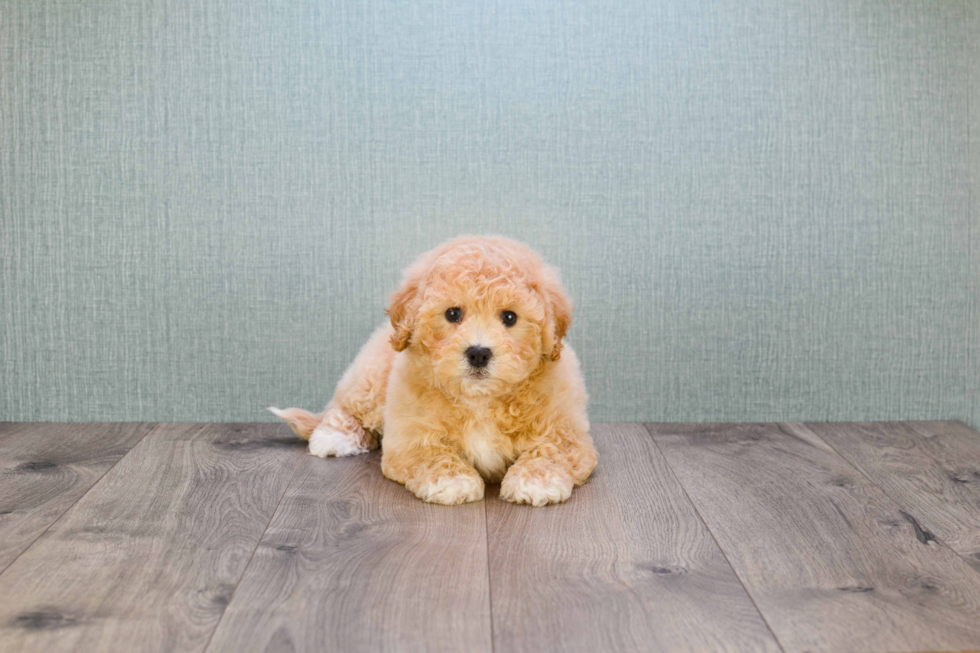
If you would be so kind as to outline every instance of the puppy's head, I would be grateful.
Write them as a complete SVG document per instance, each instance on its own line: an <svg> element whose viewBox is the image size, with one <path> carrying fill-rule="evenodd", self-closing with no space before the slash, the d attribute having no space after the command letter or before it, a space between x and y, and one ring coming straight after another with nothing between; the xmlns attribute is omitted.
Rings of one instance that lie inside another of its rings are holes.
<svg viewBox="0 0 980 653"><path fill-rule="evenodd" d="M547 361L559 361L564 336L571 323L572 305L561 286L557 270L543 263L539 256L525 245L500 237L462 237L448 242L423 256L405 272L402 286L392 297L388 312L395 330L391 345L399 351L409 348L428 359L435 383L449 392L471 397L501 395Z"/></svg>

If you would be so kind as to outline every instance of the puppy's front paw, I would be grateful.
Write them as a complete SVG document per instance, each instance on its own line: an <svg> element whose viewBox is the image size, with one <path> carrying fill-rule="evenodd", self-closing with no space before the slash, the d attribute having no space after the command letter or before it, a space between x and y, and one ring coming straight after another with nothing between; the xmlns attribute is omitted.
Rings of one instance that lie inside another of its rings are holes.
<svg viewBox="0 0 980 653"><path fill-rule="evenodd" d="M368 449L355 434L349 433L326 426L320 426L311 434L309 442L309 454L323 458L331 456L342 457L366 453Z"/></svg>
<svg viewBox="0 0 980 653"><path fill-rule="evenodd" d="M464 474L449 476L444 476L420 482L414 489L416 496L427 502L445 505L454 505L481 500L484 495L484 482L479 476Z"/></svg>
<svg viewBox="0 0 980 653"><path fill-rule="evenodd" d="M514 503L527 504L538 507L566 501L571 495L574 483L572 477L555 466L546 464L519 464L512 466L505 476L500 487L500 498Z"/></svg>

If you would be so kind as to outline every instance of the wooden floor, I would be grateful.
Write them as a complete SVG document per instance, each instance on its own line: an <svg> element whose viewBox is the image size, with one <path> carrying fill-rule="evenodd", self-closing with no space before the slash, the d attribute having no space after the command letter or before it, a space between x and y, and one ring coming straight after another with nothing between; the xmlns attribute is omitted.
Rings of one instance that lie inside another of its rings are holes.
<svg viewBox="0 0 980 653"><path fill-rule="evenodd" d="M282 425L0 424L0 651L120 650L215 651L609 651L958 651L980 649L980 434L955 421L846 424L626 424L593 426L601 461L591 481L562 505L536 509L501 502L492 487L485 502L450 508L424 504L380 474L378 453L347 459L317 459Z"/></svg>

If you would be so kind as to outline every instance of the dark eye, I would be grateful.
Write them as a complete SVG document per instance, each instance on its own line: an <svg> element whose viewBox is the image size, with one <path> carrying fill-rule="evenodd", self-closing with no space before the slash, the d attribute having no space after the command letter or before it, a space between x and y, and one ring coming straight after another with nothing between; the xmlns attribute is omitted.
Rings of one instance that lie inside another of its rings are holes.
<svg viewBox="0 0 980 653"><path fill-rule="evenodd" d="M445 314L447 321L454 323L459 322L462 316L462 310L458 307L452 307L447 310Z"/></svg>
<svg viewBox="0 0 980 653"><path fill-rule="evenodd" d="M501 315L502 322L505 326L510 327L514 325L517 320L517 316L514 312L510 311L504 311Z"/></svg>

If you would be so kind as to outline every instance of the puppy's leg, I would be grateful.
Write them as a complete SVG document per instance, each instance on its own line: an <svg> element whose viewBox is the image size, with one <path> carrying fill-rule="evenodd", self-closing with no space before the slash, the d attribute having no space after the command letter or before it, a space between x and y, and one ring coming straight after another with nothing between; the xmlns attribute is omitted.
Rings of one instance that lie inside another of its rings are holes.
<svg viewBox="0 0 980 653"><path fill-rule="evenodd" d="M334 407L326 411L322 420L311 435L309 442L309 454L323 458L331 456L341 457L362 454L378 447L377 439L368 431L353 417L341 408Z"/></svg>
<svg viewBox="0 0 980 653"><path fill-rule="evenodd" d="M484 483L478 472L460 457L458 453L448 446L435 445L391 451L387 448L383 451L382 462L382 472L387 478L403 484L420 499L427 502L448 505L452 505L481 500L484 495Z"/></svg>
<svg viewBox="0 0 980 653"><path fill-rule="evenodd" d="M309 453L320 457L357 455L378 447L376 435L382 432L385 394L389 374L395 354L388 341L393 330L389 324L375 330L337 384L332 401L325 412L316 414L297 408L282 410L271 408L269 410L288 423L295 433L310 442Z"/></svg>
<svg viewBox="0 0 980 653"><path fill-rule="evenodd" d="M297 408L281 410L270 406L269 410L288 423L293 431L302 438L310 442L309 453L320 457L357 455L378 447L377 441L372 433L363 428L360 422L343 409L338 407L332 407L320 415Z"/></svg>
<svg viewBox="0 0 980 653"><path fill-rule="evenodd" d="M386 393L393 362L397 354L389 342L393 329L390 324L386 324L375 331L363 346L338 383L329 407L339 409L356 420L364 429L376 433L382 433Z"/></svg>
<svg viewBox="0 0 980 653"><path fill-rule="evenodd" d="M563 502L571 496L573 486L578 486L586 481L597 461L597 455L588 434L559 433L556 437L541 441L521 454L505 475L501 483L500 498L511 502L540 506Z"/></svg>

